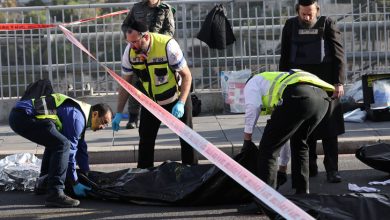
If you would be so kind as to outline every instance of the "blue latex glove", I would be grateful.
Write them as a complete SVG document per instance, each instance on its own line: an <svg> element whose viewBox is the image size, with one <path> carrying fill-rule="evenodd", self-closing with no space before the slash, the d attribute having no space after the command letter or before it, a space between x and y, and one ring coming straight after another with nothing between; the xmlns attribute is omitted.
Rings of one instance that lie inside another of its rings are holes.
<svg viewBox="0 0 390 220"><path fill-rule="evenodd" d="M184 113L184 103L180 101L178 101L175 105L172 110L172 116L173 114L176 118L180 118L183 117Z"/></svg>
<svg viewBox="0 0 390 220"><path fill-rule="evenodd" d="M116 113L114 119L112 121L112 130L117 131L120 129L120 125L119 125L122 118L122 113Z"/></svg>
<svg viewBox="0 0 390 220"><path fill-rule="evenodd" d="M77 183L77 184L73 186L73 190L76 196L81 197L85 197L86 195L86 191L90 191L91 189L91 188L84 185L80 183Z"/></svg>

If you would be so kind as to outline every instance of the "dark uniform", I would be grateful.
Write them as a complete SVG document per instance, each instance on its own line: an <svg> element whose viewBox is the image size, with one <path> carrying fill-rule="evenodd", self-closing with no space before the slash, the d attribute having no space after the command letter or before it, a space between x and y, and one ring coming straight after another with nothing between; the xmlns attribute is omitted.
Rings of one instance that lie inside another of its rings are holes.
<svg viewBox="0 0 390 220"><path fill-rule="evenodd" d="M340 33L335 24L329 17L321 16L313 28L305 28L301 27L297 17L292 18L287 20L283 29L281 47L281 56L279 66L280 71L287 71L293 68L298 68L307 71L316 75L323 80L333 85L343 84L345 79L344 66L344 51L341 44ZM322 139L323 143L325 156L324 163L326 171L330 173L338 170L338 146L337 135L341 134L345 132L343 116L341 105L337 98L331 102L328 112L321 123L309 138L308 142L310 150L310 163L316 167L316 140ZM331 96L332 92L327 94Z"/></svg>
<svg viewBox="0 0 390 220"><path fill-rule="evenodd" d="M131 11L125 19L123 23L128 23L128 20L133 19L145 21L149 28L149 32L159 33L162 34L172 36L174 35L175 28L174 19L174 10L169 4L161 2L155 7L148 7L148 0L144 0L140 2L135 4L134 5ZM137 119L138 121L138 116L140 109L140 105L131 95L128 100L129 122L126 128L135 128ZM129 82L138 89L142 91L142 86L140 86L139 81L137 77L132 77L132 82Z"/></svg>
<svg viewBox="0 0 390 220"><path fill-rule="evenodd" d="M143 1L135 4L132 9L130 13L125 20L124 23L126 23L126 19L132 19L141 20L148 24L149 28L149 32L159 33L162 34L172 36L174 35L175 28L174 19L174 9L168 4L160 1L160 3L155 7L148 7L148 0Z"/></svg>
<svg viewBox="0 0 390 220"><path fill-rule="evenodd" d="M276 187L276 173L277 159L280 149L284 143L290 139L292 159L292 183L297 193L309 193L308 168L308 147L306 143L308 137L325 115L329 105L329 98L325 91L334 91L334 87L318 78L312 74L299 70L296 71L286 72L266 72L258 74L251 78L247 83L244 90L245 102L245 121L244 139L249 137L256 123L258 116L258 111L261 107L262 114L272 113L270 118L267 122L260 142L257 172L258 177L273 187Z"/></svg>

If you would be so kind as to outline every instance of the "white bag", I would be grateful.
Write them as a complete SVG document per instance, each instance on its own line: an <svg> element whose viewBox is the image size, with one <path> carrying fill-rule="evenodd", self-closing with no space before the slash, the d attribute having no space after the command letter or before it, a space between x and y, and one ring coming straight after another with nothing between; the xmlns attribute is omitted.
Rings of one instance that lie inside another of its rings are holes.
<svg viewBox="0 0 390 220"><path fill-rule="evenodd" d="M367 111L363 111L359 108L358 108L354 110L349 112L344 113L343 117L345 122L354 122L361 123L365 121L367 113L365 112Z"/></svg>

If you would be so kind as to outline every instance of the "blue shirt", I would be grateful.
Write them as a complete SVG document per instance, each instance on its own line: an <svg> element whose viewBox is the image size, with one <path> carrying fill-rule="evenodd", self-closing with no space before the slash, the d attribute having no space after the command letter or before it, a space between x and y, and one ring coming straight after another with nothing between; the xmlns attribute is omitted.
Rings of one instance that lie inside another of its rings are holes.
<svg viewBox="0 0 390 220"><path fill-rule="evenodd" d="M78 108L71 102L60 105L57 109L57 114L62 124L62 131L59 132L64 135L71 143L68 166L67 173L67 177L74 181L74 182L78 180L76 169L76 163L81 170L85 172L89 171L89 166L87 149L87 145L83 137L81 137L86 126L83 112ZM32 104L32 100L24 100L16 102L15 108L26 110L25 111L27 115L35 116L36 112Z"/></svg>

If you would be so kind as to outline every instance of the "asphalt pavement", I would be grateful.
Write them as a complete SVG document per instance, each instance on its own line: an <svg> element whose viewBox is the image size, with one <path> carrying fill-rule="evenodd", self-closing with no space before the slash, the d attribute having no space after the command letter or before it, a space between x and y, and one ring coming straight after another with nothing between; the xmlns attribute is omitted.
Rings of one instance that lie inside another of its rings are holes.
<svg viewBox="0 0 390 220"><path fill-rule="evenodd" d="M11 192L0 192L0 219L147 219L269 219L265 216L251 215L241 215L235 210L243 204L219 206L187 207L143 206L126 203L121 203L109 201L82 200L80 208L66 209L47 208L43 206L44 196L37 196L30 192ZM390 142L390 122L373 122L367 121L363 123L345 123L346 133L339 137L340 154L339 161L340 172L343 179L342 183L326 183L324 168L322 164L323 156L318 157L319 173L317 177L310 178L310 193L342 194L349 193L348 183L354 183L360 186L368 186L368 181L383 181L390 178L389 174L375 170L358 161L353 154L362 145L380 142ZM89 148L92 170L108 172L135 167L138 141L138 133L137 129L128 130L124 129L126 121L122 121L122 129L114 134L110 127L98 132L87 131L86 138ZM194 130L228 155L232 156L238 153L242 145L242 135L244 124L244 114L229 114L227 115L205 115L194 118ZM39 157L43 151L43 147L30 142L14 133L7 124L1 124L0 129L0 160L7 155L23 152L34 153ZM170 131L166 126L162 124L156 143L156 149L155 153L156 165L166 160L180 160L180 149L177 135ZM254 142L258 144L267 119L267 117L260 117L254 136ZM287 182L278 190L285 195L293 194L290 177ZM390 193L390 186L377 186L384 193ZM321 143L319 144L318 153L322 153ZM206 159L201 163L209 163Z"/></svg>
<svg viewBox="0 0 390 220"><path fill-rule="evenodd" d="M121 121L121 129L117 132L113 132L110 126L103 130L94 132L88 129L85 137L88 144L88 148L91 164L129 163L133 163L137 161L139 135L137 129L125 129L126 121ZM234 156L240 151L243 142L244 114L225 114L223 115L203 115L193 118L194 130L214 145L230 156ZM346 133L339 137L339 154L353 154L361 146L367 144L373 144L379 142L390 142L390 121L382 122L376 122L366 121L363 123L345 123ZM13 132L7 124L0 124L0 159L7 155L24 152L35 153L39 158L44 148L21 137ZM164 125L161 125L158 136L156 140L155 155L155 161L158 162L169 160L176 161L180 161L180 143L177 135ZM254 143L258 144L268 116L261 116L258 121L253 137ZM318 154L323 154L320 140L317 149Z"/></svg>
<svg viewBox="0 0 390 220"><path fill-rule="evenodd" d="M135 219L139 220L148 219L178 220L199 219L219 219L223 220L230 219L235 219L242 220L251 219L268 220L269 218L263 215L244 215L237 212L237 208L246 204L221 205L217 206L198 206L194 207L182 206L145 206L122 202L107 201L87 199L82 199L80 207L68 209L52 208L46 208L43 204L46 197L35 195L31 192L10 191L12 192L0 192L0 219L61 219L65 220L84 219ZM310 178L310 193L341 194L350 193L347 187L348 183L354 183L360 186L367 186L368 181L377 181L389 179L389 175L385 173L371 169L359 161L351 154L340 155L340 170L343 180L341 183L326 183L325 178L324 167L319 162L319 173L317 177ZM98 164L92 165L92 170L106 172L110 172L131 167L135 167L135 163L116 163L114 164ZM280 187L280 192L284 195L288 195L292 194L291 185L291 180L289 175L287 183ZM377 186L384 193L390 193L390 186ZM320 155L319 160L324 159ZM201 161L206 163L208 161Z"/></svg>

